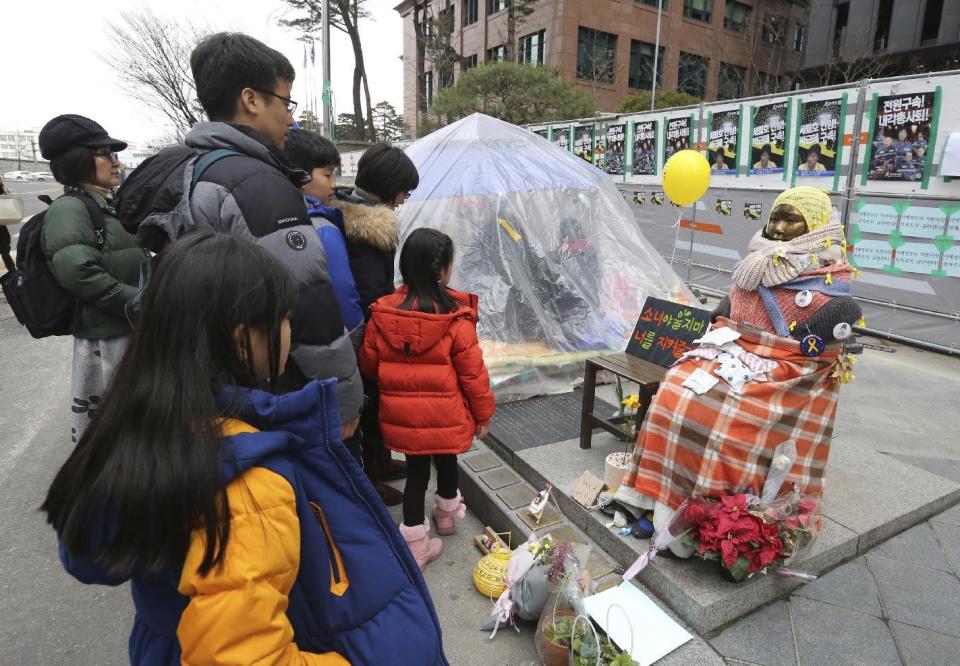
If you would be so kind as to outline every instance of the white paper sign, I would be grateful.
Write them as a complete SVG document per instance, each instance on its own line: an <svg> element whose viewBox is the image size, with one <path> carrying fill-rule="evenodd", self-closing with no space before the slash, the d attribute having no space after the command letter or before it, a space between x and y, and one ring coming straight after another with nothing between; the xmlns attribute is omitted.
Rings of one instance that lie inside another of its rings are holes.
<svg viewBox="0 0 960 666"><path fill-rule="evenodd" d="M719 382L719 378L711 374L698 367L681 385L692 390L698 395L702 395L706 393Z"/></svg>
<svg viewBox="0 0 960 666"><path fill-rule="evenodd" d="M589 614L621 650L629 650L631 657L643 666L649 666L693 638L680 624L672 619L638 588L628 581L619 585L583 599L586 609Z"/></svg>
<svg viewBox="0 0 960 666"><path fill-rule="evenodd" d="M711 345L721 347L725 344L742 337L740 333L726 326L722 326L717 328L713 328L700 338L694 341L694 343L705 345Z"/></svg>

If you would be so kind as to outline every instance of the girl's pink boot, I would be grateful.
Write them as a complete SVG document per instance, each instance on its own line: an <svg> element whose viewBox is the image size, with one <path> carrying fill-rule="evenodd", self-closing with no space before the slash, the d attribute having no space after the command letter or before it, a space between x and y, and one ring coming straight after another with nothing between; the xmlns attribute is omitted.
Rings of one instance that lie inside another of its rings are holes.
<svg viewBox="0 0 960 666"><path fill-rule="evenodd" d="M456 498L447 499L435 494L435 507L433 514L437 533L442 536L452 535L456 532L455 518L464 518L466 508L462 501L462 497L458 489Z"/></svg>
<svg viewBox="0 0 960 666"><path fill-rule="evenodd" d="M421 571L431 561L439 557L443 549L442 540L428 537L429 527L429 522L426 518L422 525L411 527L401 523L399 527L400 531L415 559Z"/></svg>

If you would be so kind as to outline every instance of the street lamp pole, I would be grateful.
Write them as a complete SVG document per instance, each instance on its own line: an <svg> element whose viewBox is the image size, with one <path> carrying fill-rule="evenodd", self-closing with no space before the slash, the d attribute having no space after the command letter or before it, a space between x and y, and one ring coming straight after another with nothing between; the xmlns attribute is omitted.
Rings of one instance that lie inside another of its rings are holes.
<svg viewBox="0 0 960 666"><path fill-rule="evenodd" d="M324 136L333 139L331 120L332 92L331 87L331 59L330 36L330 0L322 0L322 29L323 69L323 89L322 96L323 108L322 119Z"/></svg>
<svg viewBox="0 0 960 666"><path fill-rule="evenodd" d="M652 79L653 79L651 99L651 111L655 110L655 103L657 83L660 36L663 0L658 0L657 21L657 26Z"/></svg>

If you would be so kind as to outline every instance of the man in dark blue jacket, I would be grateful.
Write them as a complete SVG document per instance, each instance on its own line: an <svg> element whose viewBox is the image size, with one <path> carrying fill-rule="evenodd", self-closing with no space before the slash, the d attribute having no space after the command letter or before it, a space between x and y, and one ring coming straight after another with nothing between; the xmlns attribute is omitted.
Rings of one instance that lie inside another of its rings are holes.
<svg viewBox="0 0 960 666"><path fill-rule="evenodd" d="M251 37L237 33L219 33L203 38L191 55L191 67L199 100L211 121L196 124L184 141L201 153L225 148L240 154L221 158L204 171L190 198L190 213L198 227L239 235L265 247L292 271L300 287L298 304L291 316L292 335L291 362L283 379L285 389L297 389L309 379L337 378L337 396L344 439L350 437L357 427L364 394L354 352L328 272L326 256L311 223L299 188L310 180L310 175L290 163L282 153L297 104L290 97L295 71L285 56Z"/></svg>

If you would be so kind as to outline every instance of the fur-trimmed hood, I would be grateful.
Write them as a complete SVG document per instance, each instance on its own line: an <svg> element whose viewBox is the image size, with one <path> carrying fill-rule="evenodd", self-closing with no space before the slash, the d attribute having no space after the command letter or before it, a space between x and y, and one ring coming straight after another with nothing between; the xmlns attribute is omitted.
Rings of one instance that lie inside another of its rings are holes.
<svg viewBox="0 0 960 666"><path fill-rule="evenodd" d="M337 188L337 192L331 202L332 206L342 210L347 243L366 244L384 252L395 252L398 241L398 225L396 216L393 210L384 205L367 203L365 199L355 195L355 191L344 192L345 188Z"/></svg>

